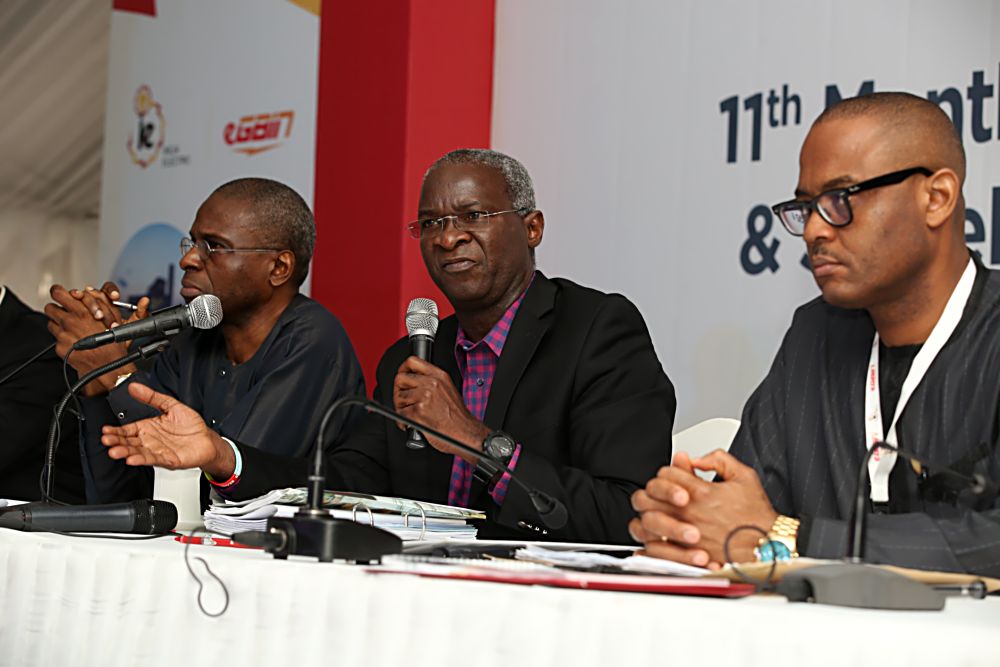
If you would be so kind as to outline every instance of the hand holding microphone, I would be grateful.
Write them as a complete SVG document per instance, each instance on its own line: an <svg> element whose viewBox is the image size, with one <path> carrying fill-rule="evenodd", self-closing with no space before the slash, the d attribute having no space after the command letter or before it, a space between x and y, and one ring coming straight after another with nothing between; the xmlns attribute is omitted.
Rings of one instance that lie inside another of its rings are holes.
<svg viewBox="0 0 1000 667"><path fill-rule="evenodd" d="M452 380L446 372L430 363L411 356L401 365L394 381L393 400L394 410L408 418L451 436L476 451L482 451L483 442L492 431L470 413ZM462 451L448 443L431 438L430 445L443 453L458 455L475 465L476 460L470 453ZM409 439L415 434L420 436L421 447L426 441L420 433L408 428ZM406 445L412 448L410 439Z"/></svg>
<svg viewBox="0 0 1000 667"><path fill-rule="evenodd" d="M481 451L484 439L492 431L470 413L449 375L429 361L439 322L437 305L432 299L416 298L409 303L405 318L412 354L398 369L393 388L393 402L395 410L406 417L452 436L475 450ZM436 449L445 453L459 455L475 465L474 457L443 441L432 440L430 444ZM406 446L412 449L424 448L427 442L422 433L412 428L408 428Z"/></svg>

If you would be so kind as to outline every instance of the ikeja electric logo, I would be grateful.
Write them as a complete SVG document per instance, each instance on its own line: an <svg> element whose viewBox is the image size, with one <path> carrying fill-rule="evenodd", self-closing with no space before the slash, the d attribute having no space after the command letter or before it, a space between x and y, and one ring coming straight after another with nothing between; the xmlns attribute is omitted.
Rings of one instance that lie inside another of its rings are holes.
<svg viewBox="0 0 1000 667"><path fill-rule="evenodd" d="M154 98L151 88L147 85L142 85L137 90L134 97L133 109L138 118L137 126L135 130L129 134L127 145L128 151L134 163L145 169L159 158L165 142L165 121L161 105Z"/></svg>
<svg viewBox="0 0 1000 667"><path fill-rule="evenodd" d="M295 112L288 110L284 111L247 116L240 118L238 122L231 122L226 125L223 132L223 136L225 143L236 151L248 155L254 155L280 146L291 134Z"/></svg>

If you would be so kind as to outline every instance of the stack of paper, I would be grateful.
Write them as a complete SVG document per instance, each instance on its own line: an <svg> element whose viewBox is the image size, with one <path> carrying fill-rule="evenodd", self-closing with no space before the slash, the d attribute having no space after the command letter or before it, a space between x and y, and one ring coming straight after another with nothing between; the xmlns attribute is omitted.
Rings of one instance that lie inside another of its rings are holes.
<svg viewBox="0 0 1000 667"><path fill-rule="evenodd" d="M367 523L394 533L405 541L424 540L475 540L477 529L469 521L486 518L481 511L405 499L361 494L325 491L323 504L335 518ZM306 502L307 493L304 488L276 489L262 496L246 501L215 501L204 514L205 526L211 532L229 535L242 531L265 530L267 519L273 516L290 517Z"/></svg>
<svg viewBox="0 0 1000 667"><path fill-rule="evenodd" d="M536 545L529 545L515 552L515 559L552 566L588 570L618 570L625 572L691 577L700 577L709 574L710 570L671 561L635 555L623 558L603 554L584 551L571 551L555 550Z"/></svg>

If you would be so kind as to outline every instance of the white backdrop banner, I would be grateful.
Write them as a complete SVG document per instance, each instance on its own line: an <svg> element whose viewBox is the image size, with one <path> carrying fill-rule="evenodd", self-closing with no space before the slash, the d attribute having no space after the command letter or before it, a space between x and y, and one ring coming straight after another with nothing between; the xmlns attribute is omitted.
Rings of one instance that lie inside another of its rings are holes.
<svg viewBox="0 0 1000 667"><path fill-rule="evenodd" d="M803 262L804 244L784 231L768 206L792 197L798 174L798 151L811 122L829 103L867 91L905 90L939 102L960 129L968 156L966 239L988 264L1000 265L1000 2L986 0L943 3L912 0L822 2L720 0L716 1L497 0L493 146L522 160L535 180L539 206L546 212L546 238L537 256L543 271L631 297L645 315L660 357L678 392L677 429L712 416L739 416L743 403L766 373L795 307L819 294Z"/></svg>
<svg viewBox="0 0 1000 667"><path fill-rule="evenodd" d="M139 11L113 11L112 15L108 94L105 133L100 242L102 274L117 281L128 300L149 294L157 307L179 302L179 240L186 234L200 205L217 186L236 177L265 176L284 182L299 192L311 207L313 200L317 73L319 26L317 1L263 0L146 0L142 2L116 2L116 6L141 6L152 9L153 16Z"/></svg>

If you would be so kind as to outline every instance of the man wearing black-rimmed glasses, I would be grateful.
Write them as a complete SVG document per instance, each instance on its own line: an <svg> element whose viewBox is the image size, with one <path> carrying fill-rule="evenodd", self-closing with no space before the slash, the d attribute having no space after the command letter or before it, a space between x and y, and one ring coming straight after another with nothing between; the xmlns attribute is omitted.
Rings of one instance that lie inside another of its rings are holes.
<svg viewBox="0 0 1000 667"><path fill-rule="evenodd" d="M218 328L207 330L189 329L175 336L147 373L126 367L92 383L85 401L84 473L90 502L109 502L151 496L151 470L130 468L108 458L99 441L101 425L134 421L157 413L130 398L126 386L137 380L192 406L216 434L278 455L304 456L314 443L325 406L340 396L364 394L364 381L354 350L341 324L327 309L299 292L313 253L315 227L311 211L294 189L267 178L243 178L219 186L198 210L188 237L180 242L181 295L187 302L205 293L219 297L224 317ZM60 355L65 356L73 342L117 321L115 285L107 284L103 290L68 291L56 285L51 292L55 302L45 307ZM125 353L124 345L112 345L89 352L73 352L69 359L81 375ZM337 443L349 429L352 414L338 414L331 443Z"/></svg>
<svg viewBox="0 0 1000 667"><path fill-rule="evenodd" d="M789 232L805 240L812 272L823 296L797 309L771 370L744 408L742 425L728 454L719 450L694 462L681 455L632 499L641 517L632 522L632 531L651 555L700 564L724 562L726 538L741 524L760 528L732 533L730 555L737 561L844 556L859 472L867 449L875 442L885 442L917 455L920 465L884 450L868 464L866 485L868 524L865 561L1000 576L1000 516L995 487L978 494L955 481L981 475L981 480L1000 480L1000 273L988 270L965 246L963 184L965 176L965 153L952 122L936 105L904 93L880 93L844 101L827 109L812 126L801 151L799 180L794 199L772 207ZM716 471L722 480L712 485L691 475L691 468Z"/></svg>

